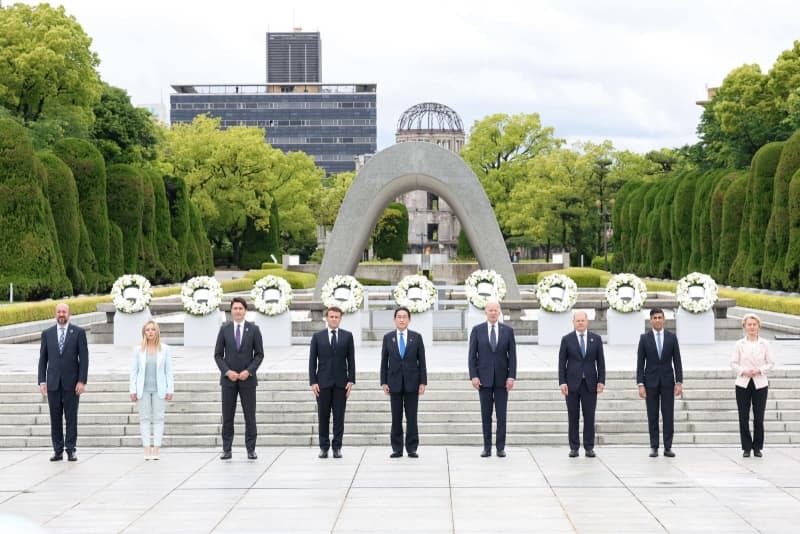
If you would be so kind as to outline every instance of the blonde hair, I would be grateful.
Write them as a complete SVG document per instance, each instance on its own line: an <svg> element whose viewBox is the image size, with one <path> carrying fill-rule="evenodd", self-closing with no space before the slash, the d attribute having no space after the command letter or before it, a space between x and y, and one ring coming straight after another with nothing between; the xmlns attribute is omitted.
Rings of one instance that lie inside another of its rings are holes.
<svg viewBox="0 0 800 534"><path fill-rule="evenodd" d="M757 322L757 323L760 329L761 325L761 320L756 314L752 313L748 313L743 317L742 322L742 328L744 328L746 324L747 320L751 319Z"/></svg>
<svg viewBox="0 0 800 534"><path fill-rule="evenodd" d="M142 339L141 350L144 352L147 348L147 339L145 331L149 325L153 325L156 331L155 340L156 347L160 348L161 344L160 339L160 329L158 324L153 320L149 320L143 325L142 330Z"/></svg>

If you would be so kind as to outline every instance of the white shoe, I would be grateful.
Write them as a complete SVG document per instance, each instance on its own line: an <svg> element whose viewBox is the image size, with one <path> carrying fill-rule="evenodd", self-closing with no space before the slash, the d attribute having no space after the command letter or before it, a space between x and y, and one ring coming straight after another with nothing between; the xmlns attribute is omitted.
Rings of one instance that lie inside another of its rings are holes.
<svg viewBox="0 0 800 534"><path fill-rule="evenodd" d="M156 454L151 457L152 460L160 460L159 455Z"/></svg>
<svg viewBox="0 0 800 534"><path fill-rule="evenodd" d="M147 454L144 457L145 460L147 461L151 460L151 455Z"/></svg>

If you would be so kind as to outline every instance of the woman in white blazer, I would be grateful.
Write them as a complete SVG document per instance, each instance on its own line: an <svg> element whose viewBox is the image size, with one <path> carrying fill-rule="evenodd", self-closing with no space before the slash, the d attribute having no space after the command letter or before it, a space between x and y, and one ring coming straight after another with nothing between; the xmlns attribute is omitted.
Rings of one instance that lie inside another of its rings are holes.
<svg viewBox="0 0 800 534"><path fill-rule="evenodd" d="M165 410L166 401L172 400L174 392L174 385L171 356L169 346L160 342L160 330L157 323L151 320L142 327L142 345L134 347L129 389L131 400L137 402L140 421L140 429L144 450L145 460L158 460L164 430Z"/></svg>
<svg viewBox="0 0 800 534"><path fill-rule="evenodd" d="M766 373L774 367L774 360L770 344L759 336L761 321L756 314L746 314L741 322L747 336L736 343L731 360L731 366L736 373L735 389L738 409L741 441L744 457L749 457L752 449L754 456L761 458L764 440L764 417L768 392L768 381ZM753 409L753 435L751 436L749 425L750 405Z"/></svg>

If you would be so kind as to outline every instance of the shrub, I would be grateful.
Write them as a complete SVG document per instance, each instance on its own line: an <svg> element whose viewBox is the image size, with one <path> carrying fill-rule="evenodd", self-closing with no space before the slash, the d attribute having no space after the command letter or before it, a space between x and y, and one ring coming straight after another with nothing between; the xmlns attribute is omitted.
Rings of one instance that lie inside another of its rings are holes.
<svg viewBox="0 0 800 534"><path fill-rule="evenodd" d="M107 200L110 220L118 225L122 232L123 240L123 261L125 273L138 273L140 268L139 263L139 250L142 245L142 224L144 201L143 183L142 178L138 170L128 164L117 164L107 167Z"/></svg>

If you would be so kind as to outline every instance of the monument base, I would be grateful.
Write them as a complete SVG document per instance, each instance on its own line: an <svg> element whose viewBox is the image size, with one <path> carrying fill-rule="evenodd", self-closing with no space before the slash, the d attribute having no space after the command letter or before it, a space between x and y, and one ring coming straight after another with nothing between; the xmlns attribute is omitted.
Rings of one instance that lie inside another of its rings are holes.
<svg viewBox="0 0 800 534"><path fill-rule="evenodd" d="M260 313L256 314L254 321L261 331L262 338L264 347L284 347L291 346L291 334L292 330L291 317L291 313L287 311L281 314L274 316L268 316Z"/></svg>
<svg viewBox="0 0 800 534"><path fill-rule="evenodd" d="M412 319L409 325L409 329L416 331L422 336L424 345L427 347L431 347L433 343L433 310L431 309L424 312L413 314Z"/></svg>
<svg viewBox="0 0 800 534"><path fill-rule="evenodd" d="M608 309L607 314L607 329L608 335L607 340L608 344L621 345L638 345L640 336L644 331L644 323L645 315L642 311L627 313L622 313L612 309Z"/></svg>
<svg viewBox="0 0 800 534"><path fill-rule="evenodd" d="M184 321L183 344L188 347L213 347L215 346L220 327L225 319L225 313L218 310L204 316L194 316L187 313L184 316Z"/></svg>
<svg viewBox="0 0 800 534"><path fill-rule="evenodd" d="M690 344L713 344L715 341L715 320L714 311L710 310L700 313L692 313L680 307L676 313L676 334L681 345Z"/></svg>
<svg viewBox="0 0 800 534"><path fill-rule="evenodd" d="M561 342L562 337L574 329L572 322L572 312L550 312L538 309L538 344L548 346L559 346Z"/></svg>
<svg viewBox="0 0 800 534"><path fill-rule="evenodd" d="M353 336L355 347L360 347L362 340L363 320L369 320L369 314L359 311L343 315L341 320L340 327L351 332Z"/></svg>
<svg viewBox="0 0 800 534"><path fill-rule="evenodd" d="M114 314L113 333L113 344L116 346L126 346L133 347L142 343L142 329L145 323L152 319L151 313L149 307L140 312L132 313L123 313L118 311Z"/></svg>

